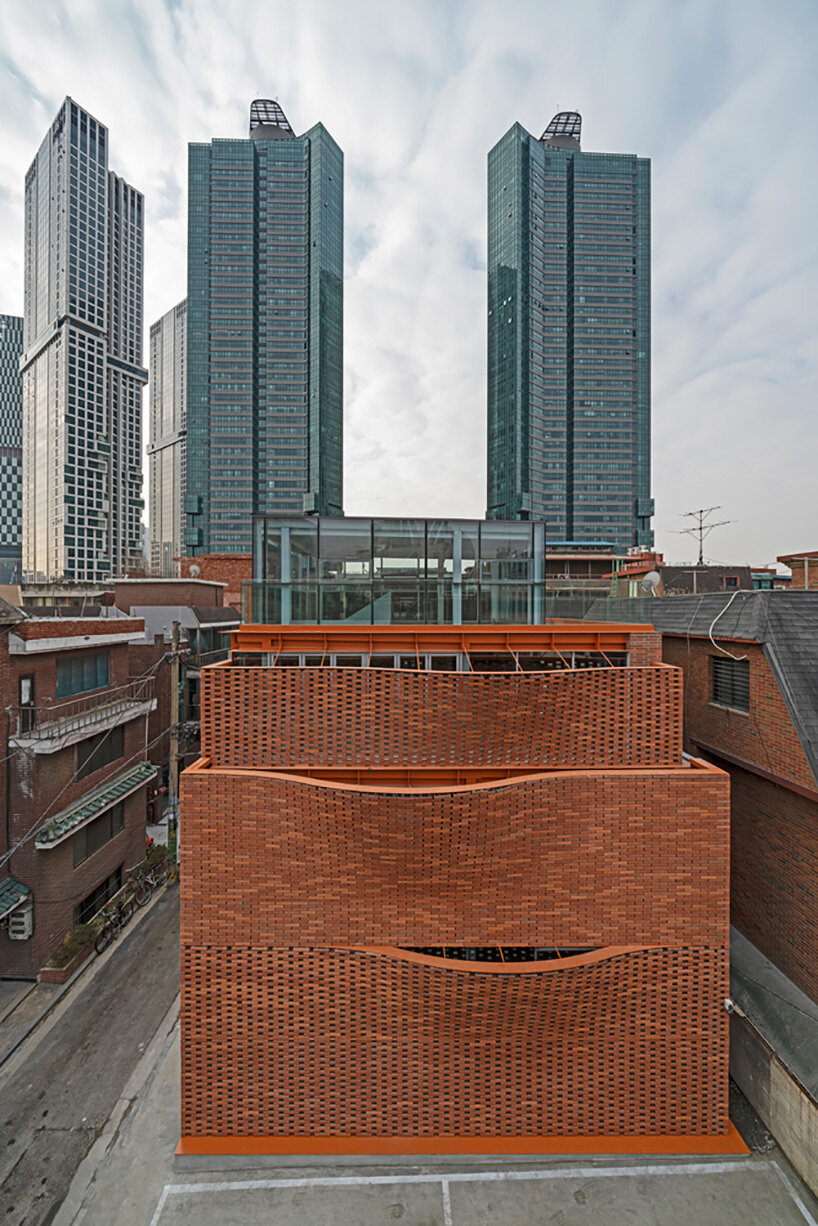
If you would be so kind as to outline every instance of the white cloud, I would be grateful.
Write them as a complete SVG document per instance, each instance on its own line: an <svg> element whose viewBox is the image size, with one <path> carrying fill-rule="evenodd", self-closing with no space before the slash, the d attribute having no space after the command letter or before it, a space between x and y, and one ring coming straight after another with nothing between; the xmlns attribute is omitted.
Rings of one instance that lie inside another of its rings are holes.
<svg viewBox="0 0 818 1226"><path fill-rule="evenodd" d="M818 91L807 63L818 16L809 0L623 0L576 0L569 6L535 0L343 0L308 0L273 7L264 0L133 2L31 0L0 6L0 310L20 312L22 304L22 177L66 92L110 127L112 166L145 192L147 204L146 321L151 322L185 294L187 142L245 133L249 103L256 94L277 96L298 132L322 120L345 151L347 276L345 281L346 509L351 513L483 515L485 493L485 154L516 119L538 135L558 107L584 112L584 146L653 156L654 212L654 463L658 542L669 557L691 556L690 542L671 535L685 509L719 502L736 524L712 535L709 547L718 558L761 561L808 544L815 520L816 282L816 175L809 153Z"/></svg>

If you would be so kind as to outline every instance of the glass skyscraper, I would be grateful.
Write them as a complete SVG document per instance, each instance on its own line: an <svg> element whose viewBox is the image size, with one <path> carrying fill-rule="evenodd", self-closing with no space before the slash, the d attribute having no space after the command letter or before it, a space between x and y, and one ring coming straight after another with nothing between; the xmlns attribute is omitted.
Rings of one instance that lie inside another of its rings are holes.
<svg viewBox="0 0 818 1226"><path fill-rule="evenodd" d="M581 118L575 111L557 114L539 140L516 123L488 154L488 518L546 520L550 546L562 541L605 541L622 548L653 544L650 468L650 161L633 155L581 152Z"/></svg>
<svg viewBox="0 0 818 1226"><path fill-rule="evenodd" d="M30 580L73 579L98 581L122 572L130 559L140 557L142 508L141 395L148 373L142 368L143 196L108 169L108 129L67 97L26 175L23 391L23 572Z"/></svg>
<svg viewBox="0 0 818 1226"><path fill-rule="evenodd" d="M186 302L182 301L151 325L149 348L149 440L148 444L150 541L149 550L150 571L153 576L173 577L178 573L176 559L184 554L183 540L184 528L183 505L186 457Z"/></svg>
<svg viewBox="0 0 818 1226"><path fill-rule="evenodd" d="M249 139L221 139L190 146L187 326L187 438L185 551L189 554L251 552L253 513L342 513L343 154L321 123L297 137L277 101L252 102Z"/></svg>
<svg viewBox="0 0 818 1226"><path fill-rule="evenodd" d="M21 582L22 462L22 383L20 367L23 339L23 317L0 314L0 583Z"/></svg>

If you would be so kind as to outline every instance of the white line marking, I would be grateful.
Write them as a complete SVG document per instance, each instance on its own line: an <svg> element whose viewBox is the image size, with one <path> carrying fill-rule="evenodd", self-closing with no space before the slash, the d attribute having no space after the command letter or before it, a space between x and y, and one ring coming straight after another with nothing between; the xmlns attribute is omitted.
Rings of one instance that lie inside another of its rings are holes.
<svg viewBox="0 0 818 1226"><path fill-rule="evenodd" d="M818 1226L818 1224L803 1202L796 1189L787 1175L776 1161L772 1160L772 1166L774 1167L802 1215L809 1226Z"/></svg>
<svg viewBox="0 0 818 1226"><path fill-rule="evenodd" d="M158 1226L159 1221L166 1201L171 1189L169 1185L165 1185L153 1216L151 1220L150 1226Z"/></svg>
<svg viewBox="0 0 818 1226"><path fill-rule="evenodd" d="M660 1163L648 1165L550 1167L546 1169L501 1170L431 1174L403 1174L399 1171L388 1175L354 1176L316 1176L312 1177L202 1182L165 1185L150 1226L158 1226L168 1196L200 1193L237 1192L256 1190L273 1190L416 1184L440 1184L445 1226L453 1225L450 1191L450 1183L463 1183L656 1176L720 1174L765 1169L772 1165L808 1226L818 1226L818 1222L811 1214L788 1177L775 1161L763 1164L751 1158L737 1158L729 1161Z"/></svg>
<svg viewBox="0 0 818 1226"><path fill-rule="evenodd" d="M444 1220L444 1226L453 1226L452 1212L448 1180L444 1178L440 1180L441 1186Z"/></svg>
<svg viewBox="0 0 818 1226"><path fill-rule="evenodd" d="M286 1179L238 1180L166 1185L167 1194L199 1193L264 1189L394 1185L399 1184L416 1184L495 1181L514 1180L535 1180L602 1177L620 1177L653 1175L722 1173L752 1168L757 1169L757 1163L747 1159L738 1159L732 1162L690 1163L611 1167L570 1167L524 1170L509 1170L448 1173L444 1176L436 1174L400 1174L365 1176L320 1176Z"/></svg>

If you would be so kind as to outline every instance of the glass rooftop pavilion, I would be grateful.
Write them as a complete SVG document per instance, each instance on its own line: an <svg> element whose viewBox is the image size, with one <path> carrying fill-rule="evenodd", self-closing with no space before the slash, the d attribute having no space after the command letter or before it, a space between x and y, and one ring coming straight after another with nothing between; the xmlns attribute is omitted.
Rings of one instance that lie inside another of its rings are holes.
<svg viewBox="0 0 818 1226"><path fill-rule="evenodd" d="M314 516L255 516L253 541L254 579L243 587L244 623L284 625L296 624L447 625L509 624L534 625L545 622L545 523L540 521L491 521L448 519L370 518L337 518Z"/></svg>

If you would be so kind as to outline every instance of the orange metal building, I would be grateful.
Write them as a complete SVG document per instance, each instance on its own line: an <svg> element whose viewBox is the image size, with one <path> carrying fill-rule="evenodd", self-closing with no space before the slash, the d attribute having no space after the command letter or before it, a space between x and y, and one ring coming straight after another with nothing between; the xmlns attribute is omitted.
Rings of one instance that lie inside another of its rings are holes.
<svg viewBox="0 0 818 1226"><path fill-rule="evenodd" d="M543 626L245 626L234 633L231 660L202 670L202 759L182 776L182 1152L533 1152L555 1148L728 1150L735 1145L727 1115L729 794L726 773L682 755L681 670L660 663L660 640L650 627L563 623Z"/></svg>

